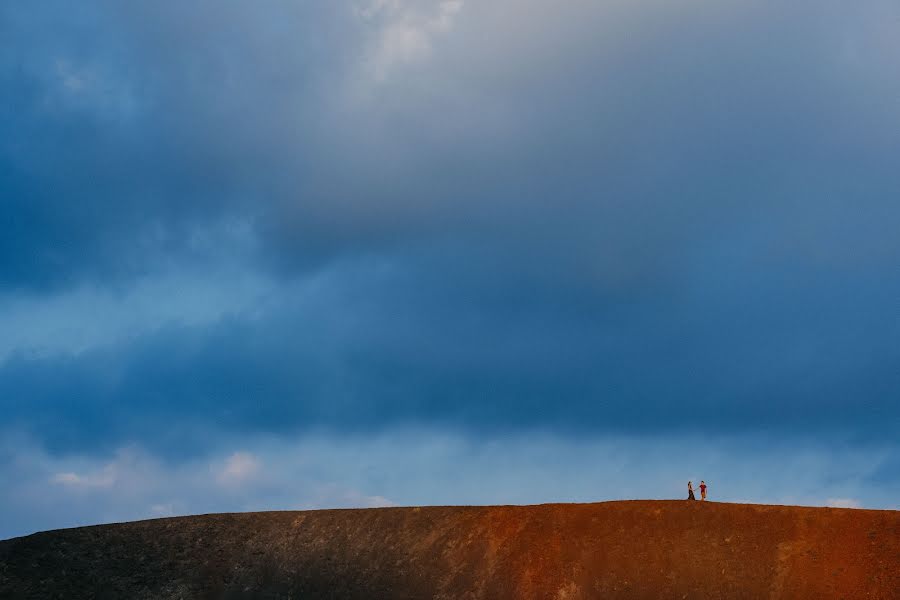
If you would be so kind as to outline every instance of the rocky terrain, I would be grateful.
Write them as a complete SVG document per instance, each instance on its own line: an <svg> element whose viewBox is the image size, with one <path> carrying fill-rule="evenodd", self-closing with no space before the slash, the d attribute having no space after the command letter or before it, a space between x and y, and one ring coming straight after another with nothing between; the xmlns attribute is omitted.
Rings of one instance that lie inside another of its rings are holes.
<svg viewBox="0 0 900 600"><path fill-rule="evenodd" d="M621 502L527 506L398 508L206 515L52 531L0 542L0 598L205 598L384 599L391 598L490 599L675 598L900 599L900 512L670 501L627 501Z"/></svg>

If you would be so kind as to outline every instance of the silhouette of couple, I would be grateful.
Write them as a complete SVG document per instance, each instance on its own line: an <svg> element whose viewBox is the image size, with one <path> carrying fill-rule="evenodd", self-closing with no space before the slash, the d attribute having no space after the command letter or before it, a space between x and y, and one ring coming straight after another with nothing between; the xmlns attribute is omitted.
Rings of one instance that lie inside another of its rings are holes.
<svg viewBox="0 0 900 600"><path fill-rule="evenodd" d="M701 480L700 487L699 485L701 496L701 501L706 501L707 491L706 493L707 487L705 481ZM696 500L691 480L688 483L688 500Z"/></svg>

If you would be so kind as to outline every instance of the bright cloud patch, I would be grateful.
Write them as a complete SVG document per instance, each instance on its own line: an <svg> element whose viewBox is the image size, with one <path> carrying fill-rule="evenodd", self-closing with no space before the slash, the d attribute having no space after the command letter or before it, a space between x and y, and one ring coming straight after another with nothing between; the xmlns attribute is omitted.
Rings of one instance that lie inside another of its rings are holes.
<svg viewBox="0 0 900 600"><path fill-rule="evenodd" d="M432 41L435 36L447 33L452 29L455 17L463 8L463 0L443 0L436 5L423 7L421 3L398 0L376 0L367 6L357 9L357 15L364 21L377 27L379 31L376 37L377 41L367 60L370 69L376 80L384 81L395 68L423 62L432 55Z"/></svg>
<svg viewBox="0 0 900 600"><path fill-rule="evenodd" d="M254 477L260 472L261 464L260 460L253 455L247 452L236 452L225 460L224 464L216 474L216 478L219 483L227 485L233 485L242 483Z"/></svg>

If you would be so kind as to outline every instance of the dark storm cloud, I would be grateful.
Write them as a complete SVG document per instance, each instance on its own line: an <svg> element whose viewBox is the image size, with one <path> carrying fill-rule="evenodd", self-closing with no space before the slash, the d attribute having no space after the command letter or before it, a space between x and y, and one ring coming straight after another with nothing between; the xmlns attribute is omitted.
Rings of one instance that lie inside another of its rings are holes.
<svg viewBox="0 0 900 600"><path fill-rule="evenodd" d="M254 241L244 259L282 286L280 307L196 327L171 326L73 356L15 356L0 367L0 399L11 421L68 447L154 438L160 422L182 441L199 422L212 429L282 431L318 426L365 429L412 421L491 429L557 427L570 430L645 431L693 428L817 431L884 437L898 420L897 275L900 182L897 78L900 20L892 3L864 2L851 17L840 3L691 3L566 3L497 1L473 4L292 2L234 3L85 3L75 19L65 3L41 9L12 4L0 9L0 85L7 101L0 108L0 286L5 290L50 295L80 284L124 287L162 262L175 265L196 259L198 237L228 221L246 224ZM330 297L310 308L294 295L324 278ZM204 260L233 260L236 250L201 245Z"/></svg>
<svg viewBox="0 0 900 600"><path fill-rule="evenodd" d="M321 36L329 35L327 6L313 8L317 23L292 3L271 3L273 14L243 11L237 4L202 2L167 9L150 4L93 2L80 5L76 17L66 2L32 7L14 3L0 9L3 55L0 59L0 81L5 101L0 108L0 189L4 204L0 250L0 283L5 289L58 287L89 280L105 284L138 276L164 257L190 254L190 236L222 218L253 219L259 203L269 201L273 156L286 152L284 137L300 136L309 113L316 110L322 73L333 66L320 63L322 53L337 63L340 54L322 49ZM293 104L302 93L304 104Z"/></svg>
<svg viewBox="0 0 900 600"><path fill-rule="evenodd" d="M854 293L840 291L827 278L803 283L793 302L764 303L743 297L750 283L758 297L781 296L784 290L739 274L706 299L682 298L677 290L657 291L640 298L586 302L585 293L534 294L529 286L492 281L474 262L468 272L448 281L428 272L367 265L335 277L333 282L356 281L350 286L320 283L311 298L295 292L263 317L228 318L216 324L190 328L169 327L146 337L64 358L10 358L0 370L0 397L7 422L45 440L55 450L111 449L136 438L160 452L199 451L214 433L294 433L317 430L372 432L401 424L452 427L493 435L520 429L565 431L569 433L758 432L890 442L900 413L892 393L898 388L896 333L883 318L866 312L856 295L870 293L879 282L853 277ZM440 260L422 260L430 268Z"/></svg>

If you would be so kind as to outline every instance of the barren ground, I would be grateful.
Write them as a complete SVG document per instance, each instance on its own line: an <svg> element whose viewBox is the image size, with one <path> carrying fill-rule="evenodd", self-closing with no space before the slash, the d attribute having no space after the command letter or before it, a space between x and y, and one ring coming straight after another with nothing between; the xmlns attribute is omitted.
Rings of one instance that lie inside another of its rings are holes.
<svg viewBox="0 0 900 600"><path fill-rule="evenodd" d="M670 501L619 502L528 506L399 508L206 515L52 531L0 542L0 598L316 598L364 599L398 598L485 599L675 598L900 599L900 512Z"/></svg>

